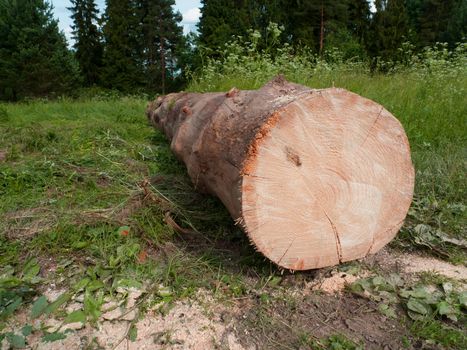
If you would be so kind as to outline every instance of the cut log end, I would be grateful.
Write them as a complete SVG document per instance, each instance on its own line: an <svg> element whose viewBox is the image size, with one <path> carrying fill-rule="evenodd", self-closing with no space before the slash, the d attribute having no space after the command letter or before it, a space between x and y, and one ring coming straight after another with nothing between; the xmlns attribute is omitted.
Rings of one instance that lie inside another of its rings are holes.
<svg viewBox="0 0 467 350"><path fill-rule="evenodd" d="M274 112L258 133L248 152L248 157L244 163L241 193L242 223L253 244L266 256L281 267L296 270L303 270L328 266L360 258L379 250L395 236L403 222L411 202L414 182L414 172L410 156L409 144L401 125L389 112L376 103L342 89L327 89L308 93Z"/></svg>
<svg viewBox="0 0 467 350"><path fill-rule="evenodd" d="M148 108L148 116L153 125L163 130L171 141L171 149L185 164L196 189L218 196L237 223L241 224L256 248L277 265L292 270L303 270L329 266L363 257L380 249L395 236L402 224L411 202L414 184L414 174L407 137L400 123L379 104L342 89L313 90L287 81L280 76L258 90L242 91L234 89L227 93L186 93L170 94L151 103Z"/></svg>

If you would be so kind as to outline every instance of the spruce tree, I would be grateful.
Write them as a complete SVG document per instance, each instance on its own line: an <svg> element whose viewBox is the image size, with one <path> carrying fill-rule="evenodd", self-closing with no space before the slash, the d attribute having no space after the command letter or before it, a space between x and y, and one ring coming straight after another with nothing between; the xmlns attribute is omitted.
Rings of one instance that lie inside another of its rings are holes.
<svg viewBox="0 0 467 350"><path fill-rule="evenodd" d="M70 92L79 82L79 68L71 53L68 49L65 37L58 29L57 21L53 18L51 5L43 0L0 0L0 99L9 100L19 100L26 97L43 97Z"/></svg>
<svg viewBox="0 0 467 350"><path fill-rule="evenodd" d="M289 11L287 11L288 4L287 0L248 0L246 4L247 11L249 18L248 22L251 26L253 28L260 30L260 31L264 37L266 34L266 29L270 22L285 26L287 22L287 16Z"/></svg>
<svg viewBox="0 0 467 350"><path fill-rule="evenodd" d="M141 25L140 42L140 56L143 61L145 81L146 88L150 91L160 91L165 94L168 83L173 83L177 75L180 75L178 64L178 55L183 51L183 32L182 27L178 24L182 19L181 13L173 11L174 0L138 0L137 12Z"/></svg>
<svg viewBox="0 0 467 350"><path fill-rule="evenodd" d="M140 56L139 46L140 35L138 35L138 20L135 12L136 7L134 1L120 0L106 0L106 8L103 19L104 23L103 29L104 43L103 65L101 79L101 84L106 87L116 89L127 92L140 88L144 85L144 76Z"/></svg>
<svg viewBox="0 0 467 350"><path fill-rule="evenodd" d="M418 36L420 32L420 21L422 9L422 5L427 1L425 0L406 0L405 3L407 11L409 27L412 32L412 35L416 37L414 39L414 44L418 44L419 41Z"/></svg>
<svg viewBox="0 0 467 350"><path fill-rule="evenodd" d="M419 34L419 42L420 46L430 46L437 42L446 42L452 47L458 42L462 41L466 33L467 21L466 17L467 13L467 2L464 0L425 0L420 7L420 17L418 22L420 31Z"/></svg>
<svg viewBox="0 0 467 350"><path fill-rule="evenodd" d="M407 11L404 0L375 0L376 13L373 16L371 26L370 52L373 57L380 57L384 60L397 59L398 50L406 39L407 40L409 33L409 25Z"/></svg>
<svg viewBox="0 0 467 350"><path fill-rule="evenodd" d="M357 38L360 43L364 43L366 40L370 22L370 9L369 4L367 0L348 0L348 28L353 35Z"/></svg>
<svg viewBox="0 0 467 350"><path fill-rule="evenodd" d="M459 43L465 42L467 35L467 1L463 0L456 0L456 1L450 12L450 18L447 27L446 32L446 36L442 38L447 41L451 48L455 47Z"/></svg>
<svg viewBox="0 0 467 350"><path fill-rule="evenodd" d="M289 3L289 9L290 17L289 21L290 25L288 31L292 38L295 44L303 44L316 49L317 52L322 52L325 47L326 37L342 28L346 28L348 19L347 0L312 0L306 1L296 0Z"/></svg>
<svg viewBox="0 0 467 350"><path fill-rule="evenodd" d="M104 17L104 36L105 40L103 78L102 82L106 86L128 92L137 89L153 92L157 91L164 93L167 88L171 89L174 82L181 74L178 64L178 57L183 49L183 30L178 24L182 18L180 14L173 11L174 0L134 0L130 1L118 0L107 0L107 6Z"/></svg>
<svg viewBox="0 0 467 350"><path fill-rule="evenodd" d="M71 17L74 23L72 26L74 43L75 55L79 63L82 75L83 75L85 84L90 86L98 83L100 71L102 64L102 56L103 52L100 32L97 26L98 19L98 10L94 0L71 0L72 6L68 8L72 13Z"/></svg>
<svg viewBox="0 0 467 350"><path fill-rule="evenodd" d="M198 24L199 38L199 42L205 47L215 50L222 48L225 43L231 40L233 36L247 36L247 30L253 28L253 23L247 7L248 0L201 0L201 16Z"/></svg>

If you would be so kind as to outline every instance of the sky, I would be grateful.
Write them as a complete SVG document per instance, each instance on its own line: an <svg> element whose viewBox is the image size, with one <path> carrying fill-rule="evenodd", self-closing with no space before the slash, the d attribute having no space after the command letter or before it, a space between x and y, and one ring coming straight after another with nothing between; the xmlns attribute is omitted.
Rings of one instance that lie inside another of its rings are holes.
<svg viewBox="0 0 467 350"><path fill-rule="evenodd" d="M201 5L199 0L177 0L174 8L182 14L183 18L181 24L183 25L184 33L196 30L196 23L198 22L200 15L200 11L199 9ZM48 0L54 6L54 15L59 21L59 27L65 34L69 42L71 38L71 27L72 21L70 17L70 11L66 9L70 6L70 0ZM101 13L104 11L105 5L105 0L95 0Z"/></svg>

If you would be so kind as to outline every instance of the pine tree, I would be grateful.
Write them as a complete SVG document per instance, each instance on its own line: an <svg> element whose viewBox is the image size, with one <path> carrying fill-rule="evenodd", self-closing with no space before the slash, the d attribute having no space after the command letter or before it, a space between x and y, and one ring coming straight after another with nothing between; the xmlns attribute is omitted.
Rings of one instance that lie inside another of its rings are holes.
<svg viewBox="0 0 467 350"><path fill-rule="evenodd" d="M175 80L177 73L179 76L178 57L183 48L183 32L182 27L177 24L182 20L181 14L173 11L174 0L138 0L137 11L142 30L140 36L140 44L141 58L143 59L145 80L146 88L150 91L160 91L165 94L167 86L167 81L172 82Z"/></svg>
<svg viewBox="0 0 467 350"><path fill-rule="evenodd" d="M466 19L467 11L467 2L464 0L427 0L421 3L420 9L419 28L419 42L421 46L427 46L432 45L437 42L444 42L449 43L451 47L464 39L467 25Z"/></svg>
<svg viewBox="0 0 467 350"><path fill-rule="evenodd" d="M353 35L357 38L360 43L364 43L366 40L370 22L370 9L369 4L367 0L348 0L348 18L349 16L348 24L348 28Z"/></svg>
<svg viewBox="0 0 467 350"><path fill-rule="evenodd" d="M404 41L407 40L409 33L409 28L407 10L404 0L376 0L375 2L376 12L373 17L370 29L371 31L371 37L370 52L373 57L380 57L385 60L394 59L396 58L398 51Z"/></svg>
<svg viewBox="0 0 467 350"><path fill-rule="evenodd" d="M291 36L294 43L313 47L319 52L323 52L325 47L326 37L342 28L346 28L348 19L347 0L312 0L306 1L300 0L296 0L288 5L290 15L288 31Z"/></svg>
<svg viewBox="0 0 467 350"><path fill-rule="evenodd" d="M98 18L98 10L94 0L71 0L72 5L69 9L72 13L71 17L74 23L72 26L74 43L75 54L80 66L81 71L86 85L93 85L99 83L99 76L102 63L102 58L103 50L101 40L101 35L97 26Z"/></svg>
<svg viewBox="0 0 467 350"><path fill-rule="evenodd" d="M79 68L71 53L68 49L65 37L58 29L57 21L53 18L51 5L43 0L0 0L0 99L13 100L19 100L26 97L42 97L66 93L76 87L79 82Z"/></svg>
<svg viewBox="0 0 467 350"><path fill-rule="evenodd" d="M222 47L227 42L231 40L233 36L247 36L247 30L253 28L253 23L247 7L249 1L245 0L201 0L201 16L198 24L199 38L199 42L204 46L216 50Z"/></svg>
<svg viewBox="0 0 467 350"><path fill-rule="evenodd" d="M267 29L270 23L275 23L283 27L289 27L289 4L287 0L248 0L246 6L249 19L248 20L249 27L260 31L262 37L267 41ZM284 42L288 41L285 32L281 39ZM266 42L260 44L267 46L268 42Z"/></svg>
<svg viewBox="0 0 467 350"><path fill-rule="evenodd" d="M103 19L104 23L103 29L104 43L103 65L101 79L101 84L106 87L128 92L140 88L144 85L144 77L140 55L139 46L140 35L138 35L138 20L135 12L136 7L134 1L120 0L106 0L106 8Z"/></svg>

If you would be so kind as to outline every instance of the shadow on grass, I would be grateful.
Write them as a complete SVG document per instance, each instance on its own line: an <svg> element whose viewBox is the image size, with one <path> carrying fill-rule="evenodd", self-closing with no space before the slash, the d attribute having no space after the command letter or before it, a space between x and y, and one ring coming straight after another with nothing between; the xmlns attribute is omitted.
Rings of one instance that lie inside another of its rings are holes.
<svg viewBox="0 0 467 350"><path fill-rule="evenodd" d="M159 172L151 177L151 186L154 192L168 200L173 208L172 217L177 224L184 232L177 232L173 239L173 243L197 259L201 259L216 267L221 266L225 273L232 274L240 274L251 277L263 278L271 275L289 273L280 269L261 254L255 248L250 242L247 235L237 226L220 200L210 195L197 192L188 176L185 166L175 158L169 148L168 141L160 132L156 131L150 141L160 149L156 158L159 169ZM306 275L313 275L313 272L301 272Z"/></svg>
<svg viewBox="0 0 467 350"><path fill-rule="evenodd" d="M173 230L177 233L173 236L173 243L193 256L207 261L213 265L221 265L226 272L235 273L246 272L261 275L275 273L279 270L259 253L249 241L247 235L236 225L226 209L218 199L210 195L198 193L194 189L186 172L184 174L168 175L158 175L151 178L152 188L170 202L173 208L171 218L181 228Z"/></svg>

